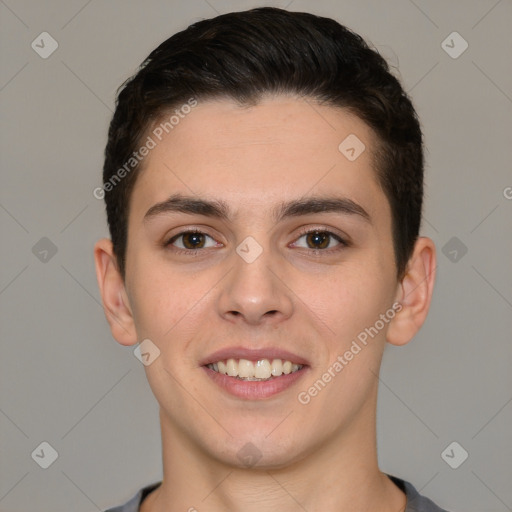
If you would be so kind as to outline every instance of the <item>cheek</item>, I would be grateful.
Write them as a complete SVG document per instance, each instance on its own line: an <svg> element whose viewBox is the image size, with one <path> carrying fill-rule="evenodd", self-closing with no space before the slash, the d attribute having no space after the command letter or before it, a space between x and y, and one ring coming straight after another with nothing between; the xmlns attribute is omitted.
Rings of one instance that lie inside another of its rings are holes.
<svg viewBox="0 0 512 512"><path fill-rule="evenodd" d="M139 336L147 337L153 340L158 344L159 339L161 343L172 334L175 328L187 315L201 299L203 287L200 279L173 272L156 261L152 261L150 255L132 259L130 287L130 302L137 332Z"/></svg>
<svg viewBox="0 0 512 512"><path fill-rule="evenodd" d="M371 395L376 385L375 376L378 371L385 344L385 334L389 323L381 321L381 314L385 315L392 306L392 276L381 274L378 266L368 262L364 265L347 265L337 273L333 272L329 279L324 279L314 287L310 287L308 306L323 323L329 327L329 334L318 341L323 345L324 353L317 367L313 368L313 375L301 391L302 404L310 399L311 410L324 417L326 429L335 428L339 423L341 415L345 418L355 415L358 409Z"/></svg>
<svg viewBox="0 0 512 512"><path fill-rule="evenodd" d="M137 333L139 339L148 338L157 345L168 364L173 365L173 357L179 354L180 361L188 361L193 367L195 360L189 347L195 346L203 335L211 335L214 324L219 282L223 274L222 269L207 271L179 271L155 259L151 260L149 255L139 257L140 266L135 259L133 267L135 271L132 283L133 296L131 301L133 316Z"/></svg>
<svg viewBox="0 0 512 512"><path fill-rule="evenodd" d="M390 282L389 278L384 278L382 273L373 266L369 264L362 266L345 266L342 272L334 272L327 278L317 283L315 288L310 288L309 303L329 328L334 332L333 337L337 340L337 344L349 342L360 332L375 323L381 313L385 313L387 309L391 306L392 298Z"/></svg>

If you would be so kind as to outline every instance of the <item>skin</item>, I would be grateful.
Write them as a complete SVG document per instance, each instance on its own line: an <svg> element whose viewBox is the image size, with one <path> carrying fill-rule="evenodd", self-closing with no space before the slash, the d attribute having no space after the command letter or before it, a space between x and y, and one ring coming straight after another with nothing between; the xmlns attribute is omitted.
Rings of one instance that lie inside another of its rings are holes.
<svg viewBox="0 0 512 512"><path fill-rule="evenodd" d="M197 511L334 510L397 512L405 510L405 495L378 469L376 443L376 407L379 367L386 342L401 346L411 339L425 320L434 285L435 249L432 240L419 237L404 278L398 282L392 243L390 207L373 170L374 134L364 122L345 111L290 96L265 97L257 106L241 108L229 99L200 103L148 155L131 197L125 281L118 272L110 240L102 239L94 246L97 275L106 314L115 340L129 346L148 338L160 349L160 356L144 370L159 405L163 448L163 484L143 502L142 512ZM256 348L279 347L306 358L310 363L302 377L287 390L264 400L246 400L227 395L208 377L200 364L201 359L217 350L234 346ZM397 301L403 309L306 405L299 403L296 394L309 388L343 354L361 331L375 323ZM276 223L271 210L282 201L334 195L351 199L368 213L370 220L356 214L324 212L283 219ZM148 208L176 193L203 199L224 201L230 208L230 220L172 212L143 221ZM208 235L195 255L177 253L183 238L166 247L164 242L193 227ZM328 248L312 250L318 246L300 232L304 228L331 232L350 242L345 246L332 237ZM352 163L337 148L350 133L365 143L366 150ZM259 243L263 253L249 264L236 253L236 247L249 235ZM248 442L262 455L253 467L245 467L236 455Z"/></svg>

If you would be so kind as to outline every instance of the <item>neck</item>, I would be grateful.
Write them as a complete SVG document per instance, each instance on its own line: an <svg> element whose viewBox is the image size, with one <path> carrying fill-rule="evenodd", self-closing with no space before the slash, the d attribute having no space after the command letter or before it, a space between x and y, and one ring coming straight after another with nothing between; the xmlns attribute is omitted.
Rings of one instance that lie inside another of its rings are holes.
<svg viewBox="0 0 512 512"><path fill-rule="evenodd" d="M259 512L263 510L296 511L345 510L367 512L401 512L405 510L405 495L388 477L379 470L377 463L375 421L362 416L343 432L334 432L323 446L312 447L310 451L294 462L283 467L241 468L223 463L199 448L183 432L177 432L161 411L160 417L162 438L164 477L162 483L143 503L141 512L158 512L193 511L210 512L230 511Z"/></svg>

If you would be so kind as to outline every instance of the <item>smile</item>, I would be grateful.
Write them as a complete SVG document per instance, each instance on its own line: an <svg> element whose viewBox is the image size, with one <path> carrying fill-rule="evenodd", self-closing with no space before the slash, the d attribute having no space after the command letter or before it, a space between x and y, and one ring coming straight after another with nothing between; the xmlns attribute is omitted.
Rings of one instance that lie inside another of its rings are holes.
<svg viewBox="0 0 512 512"><path fill-rule="evenodd" d="M221 360L207 365L209 369L224 375L246 381L266 381L296 372L302 369L303 365L295 363L289 360L275 359L260 359L254 362L245 358L238 359L230 358L225 360Z"/></svg>
<svg viewBox="0 0 512 512"><path fill-rule="evenodd" d="M291 387L307 374L310 369L310 362L302 356L279 347L275 346L262 347L258 349L240 346L231 346L218 350L199 361L199 365L213 384L227 396L245 400L264 400L280 394Z"/></svg>

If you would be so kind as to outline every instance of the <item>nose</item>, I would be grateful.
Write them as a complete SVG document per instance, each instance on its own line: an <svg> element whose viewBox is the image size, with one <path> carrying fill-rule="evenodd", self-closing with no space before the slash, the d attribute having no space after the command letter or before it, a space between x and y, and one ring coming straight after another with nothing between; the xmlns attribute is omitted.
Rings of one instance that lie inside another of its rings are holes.
<svg viewBox="0 0 512 512"><path fill-rule="evenodd" d="M247 262L237 254L233 254L234 266L223 281L223 286L217 303L220 315L231 322L239 322L251 325L268 324L276 324L289 318L293 312L292 292L286 285L284 274L279 271L277 263L272 261L270 251L266 248L255 261Z"/></svg>

